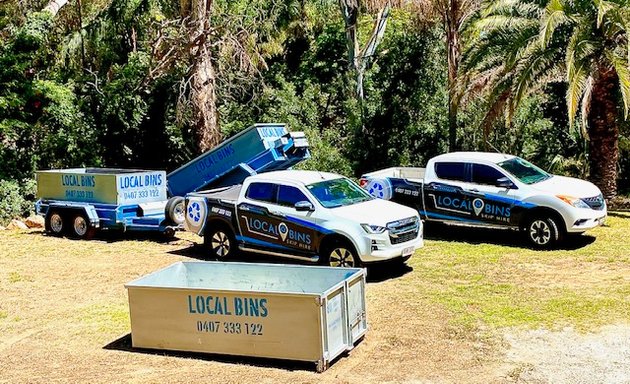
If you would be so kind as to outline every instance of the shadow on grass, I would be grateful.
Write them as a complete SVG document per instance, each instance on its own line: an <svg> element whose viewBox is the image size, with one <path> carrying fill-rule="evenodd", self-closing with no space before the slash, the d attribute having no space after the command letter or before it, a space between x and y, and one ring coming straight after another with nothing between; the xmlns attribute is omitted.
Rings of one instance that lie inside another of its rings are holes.
<svg viewBox="0 0 630 384"><path fill-rule="evenodd" d="M291 371L316 371L316 364L312 362L307 362L267 358L239 356L209 353L192 352L142 348L136 348L132 346L132 334L128 334L104 346L103 349L135 353L164 356L179 358L193 359L205 361L212 361L233 364L242 364L259 367L276 368Z"/></svg>
<svg viewBox="0 0 630 384"><path fill-rule="evenodd" d="M121 230L100 230L88 241L100 241L108 243L114 243L122 241L150 241L158 243L167 243L180 240L182 240L176 236L168 236L162 233L154 231L131 231L125 232ZM38 231L28 232L29 235L45 236L46 237L57 238L61 237L49 233L42 230L43 231ZM73 238L69 236L62 236L69 239L73 239ZM73 240L84 241L81 239L75 239Z"/></svg>
<svg viewBox="0 0 630 384"><path fill-rule="evenodd" d="M518 248L528 249L536 251L545 251L533 248L525 239L522 233L512 230L481 228L458 226L452 226L440 223L433 223L425 224L425 239L432 240L452 241L477 245L480 244L492 244ZM593 236L587 235L568 235L562 242L554 247L554 249L565 250L576 250L584 247L592 243L597 239Z"/></svg>
<svg viewBox="0 0 630 384"><path fill-rule="evenodd" d="M607 214L609 216L627 219L630 219L630 211L613 211L615 212L608 211Z"/></svg>
<svg viewBox="0 0 630 384"><path fill-rule="evenodd" d="M399 260L392 260L374 265L367 266L367 282L380 282L392 278L396 278L412 271L412 268ZM239 253L225 262L269 263L275 264L315 265L311 262L280 257L276 257L260 254L240 251ZM210 256L204 246L200 244L194 244L188 247L167 252L174 255L187 257L203 261L215 261L216 259Z"/></svg>

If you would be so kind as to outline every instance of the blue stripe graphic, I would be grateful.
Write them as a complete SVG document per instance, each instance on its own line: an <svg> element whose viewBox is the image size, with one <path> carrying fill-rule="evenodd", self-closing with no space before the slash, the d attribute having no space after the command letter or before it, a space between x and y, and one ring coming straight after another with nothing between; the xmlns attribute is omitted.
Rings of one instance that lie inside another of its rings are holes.
<svg viewBox="0 0 630 384"><path fill-rule="evenodd" d="M479 223L483 223L482 221L469 219L455 216L439 214L420 210L419 213L428 217L432 217L435 218L453 220L457 221L470 222Z"/></svg>
<svg viewBox="0 0 630 384"><path fill-rule="evenodd" d="M236 236L237 241L242 241L246 243L251 244L278 249L291 251L294 249L284 246L280 245L270 242L252 238L251 237L243 236Z"/></svg>
<svg viewBox="0 0 630 384"><path fill-rule="evenodd" d="M299 219L300 218L286 216L284 219L287 221L300 225L313 229L318 232L325 234L330 234L334 232L334 231L328 229L305 220Z"/></svg>

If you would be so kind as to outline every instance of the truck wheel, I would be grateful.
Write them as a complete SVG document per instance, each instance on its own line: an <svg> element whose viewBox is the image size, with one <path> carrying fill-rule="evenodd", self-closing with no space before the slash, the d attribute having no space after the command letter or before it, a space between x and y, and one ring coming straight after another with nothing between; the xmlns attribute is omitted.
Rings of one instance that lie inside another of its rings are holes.
<svg viewBox="0 0 630 384"><path fill-rule="evenodd" d="M333 267L359 267L361 263L352 246L350 246L344 242L336 242L325 249L321 262L325 265Z"/></svg>
<svg viewBox="0 0 630 384"><path fill-rule="evenodd" d="M185 220L185 201L183 197L178 196L174 196L169 199L165 207L165 212L167 217L174 223L178 225L183 224Z"/></svg>
<svg viewBox="0 0 630 384"><path fill-rule="evenodd" d="M227 229L223 226L219 226L209 229L204 236L204 244L209 249L212 256L219 260L225 260L232 257L236 253L237 247L234 236L231 230Z"/></svg>
<svg viewBox="0 0 630 384"><path fill-rule="evenodd" d="M45 227L46 231L51 233L57 236L62 236L64 229L64 222L63 217L60 212L56 211L52 211L46 216L45 223Z"/></svg>
<svg viewBox="0 0 630 384"><path fill-rule="evenodd" d="M536 248L545 249L549 249L560 240L560 233L558 225L552 217L534 217L533 219L529 220L525 228L526 237L530 244Z"/></svg>
<svg viewBox="0 0 630 384"><path fill-rule="evenodd" d="M92 238L95 233L96 229L92 227L88 218L85 214L81 213L74 216L72 223L71 231L72 237L80 239L88 239Z"/></svg>

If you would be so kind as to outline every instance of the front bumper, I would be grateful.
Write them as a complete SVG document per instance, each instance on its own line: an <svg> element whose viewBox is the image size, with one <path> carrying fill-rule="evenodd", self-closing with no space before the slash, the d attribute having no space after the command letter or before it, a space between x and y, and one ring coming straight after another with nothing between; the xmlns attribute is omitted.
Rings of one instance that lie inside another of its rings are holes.
<svg viewBox="0 0 630 384"><path fill-rule="evenodd" d="M423 237L423 229L421 225L416 236L416 237L410 240L396 244L392 244L388 230L381 234L374 234L366 235L361 246L361 253L360 258L363 263L374 263L399 258L406 260L412 256L416 250L424 246Z"/></svg>
<svg viewBox="0 0 630 384"><path fill-rule="evenodd" d="M603 225L607 217L607 210L605 206L602 210L587 209L585 208L573 209L571 213L565 219L566 228L568 233L580 233L594 228L598 226Z"/></svg>

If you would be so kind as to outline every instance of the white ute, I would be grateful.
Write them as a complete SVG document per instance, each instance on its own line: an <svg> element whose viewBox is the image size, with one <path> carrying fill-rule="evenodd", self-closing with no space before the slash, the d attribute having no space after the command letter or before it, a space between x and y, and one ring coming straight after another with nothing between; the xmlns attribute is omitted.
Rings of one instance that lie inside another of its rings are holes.
<svg viewBox="0 0 630 384"><path fill-rule="evenodd" d="M360 184L373 195L415 208L425 220L470 226L520 229L532 245L538 248L550 248L567 234L579 234L602 224L607 217L607 207L601 192L594 184L583 180L550 174L521 158L506 154L475 152L455 152L438 156L429 160L426 168L397 167L364 174Z"/></svg>
<svg viewBox="0 0 630 384"><path fill-rule="evenodd" d="M349 179L333 173L310 171L287 170L264 173L247 177L241 185L204 192L191 193L186 196L186 229L203 236L212 255L219 259L225 259L238 249L257 253L318 262L325 265L350 267L394 259L406 260L423 244L422 223L416 210L399 204L374 198Z"/></svg>

